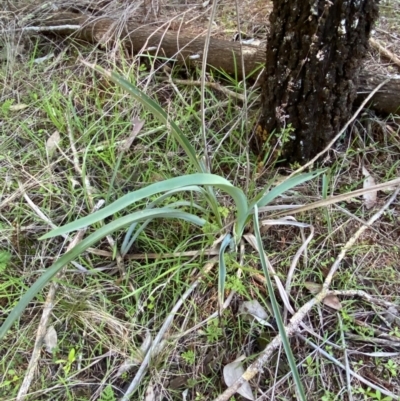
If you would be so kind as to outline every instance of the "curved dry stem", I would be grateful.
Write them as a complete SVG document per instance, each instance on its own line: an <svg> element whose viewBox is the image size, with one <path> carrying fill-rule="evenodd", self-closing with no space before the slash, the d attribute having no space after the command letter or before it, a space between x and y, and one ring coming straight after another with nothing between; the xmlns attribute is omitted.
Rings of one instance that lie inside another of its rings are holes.
<svg viewBox="0 0 400 401"><path fill-rule="evenodd" d="M301 307L295 315L293 315L285 329L287 337L290 337L297 333L300 325L305 317L311 310L314 306L322 302L326 296L330 295L329 287L335 274L348 250L352 248L354 244L365 230L382 216L384 212L394 201L400 191L399 187L380 210L369 219L366 225L361 226L345 245L333 264L325 280L321 291L312 299ZM239 379L213 401L227 401L231 396L235 394L242 384L254 378L256 374L262 371L264 366L270 359L273 353L282 343L281 335L277 335L270 343L261 354L256 361L251 364Z"/></svg>

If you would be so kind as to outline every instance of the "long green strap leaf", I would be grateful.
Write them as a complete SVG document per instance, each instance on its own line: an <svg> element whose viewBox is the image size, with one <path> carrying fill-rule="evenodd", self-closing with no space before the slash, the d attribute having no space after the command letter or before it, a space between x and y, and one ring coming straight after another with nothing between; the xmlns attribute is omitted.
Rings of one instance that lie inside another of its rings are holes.
<svg viewBox="0 0 400 401"><path fill-rule="evenodd" d="M253 218L254 224L254 230L261 263L266 280L267 287L275 319L277 324L282 341L287 357L295 383L297 387L299 397L301 401L307 401L297 368L296 364L290 345L289 341L281 315L280 308L276 299L272 282L268 268L261 237L258 215L258 206L254 205L254 214Z"/></svg>
<svg viewBox="0 0 400 401"><path fill-rule="evenodd" d="M259 200L254 202L253 204L257 204L258 207L262 207L268 204L273 201L277 197L281 195L281 194L294 187L310 180L316 177L320 174L326 170L320 170L314 172L302 174L292 177L286 180L280 184L275 187L271 190Z"/></svg>
<svg viewBox="0 0 400 401"><path fill-rule="evenodd" d="M147 226L153 219L149 219L144 221L136 231L135 230L138 224L137 222L133 223L129 228L128 232L126 234L120 249L121 256L125 256L126 254L132 246L135 241L140 234ZM184 201L179 201L167 205L170 208L175 208L173 209L184 207L186 206L196 208L204 213L204 216L207 212L205 209L196 204L192 202Z"/></svg>
<svg viewBox="0 0 400 401"><path fill-rule="evenodd" d="M115 83L130 94L138 101L162 123L171 128L171 131L175 138L182 147L191 160L191 161L196 168L198 172L205 172L196 154L195 150L176 123L169 119L168 115L158 103L153 100L143 92L137 89L134 85L117 73L113 71L111 72L98 65L90 64L84 61L84 64L89 66L104 75L108 77Z"/></svg>
<svg viewBox="0 0 400 401"><path fill-rule="evenodd" d="M224 302L225 283L226 279L226 267L224 255L226 249L230 244L232 240L232 236L228 233L224 238L221 244L219 251L219 264L218 287L218 296L219 310L221 314Z"/></svg>
<svg viewBox="0 0 400 401"><path fill-rule="evenodd" d="M160 196L155 200L150 203L145 209L149 209L153 208L159 204L164 200L176 193L184 191L194 191L204 193L204 189L198 186L189 186L184 188L179 188L168 192ZM136 227L138 223L133 223L129 228L126 233L122 244L120 250L122 257L126 254L133 244L136 238L140 233L138 230L132 238L132 235L135 231ZM140 230L142 230L147 226L150 220L143 223ZM168 207L172 207L170 204Z"/></svg>
<svg viewBox="0 0 400 401"><path fill-rule="evenodd" d="M146 210L133 213L115 220L104 226L79 243L72 249L57 260L52 266L47 269L22 297L18 303L11 312L0 328L0 340L2 339L13 324L21 315L29 303L45 286L63 267L80 255L88 248L108 235L135 222L146 220L152 218L178 218L200 226L204 225L205 221L198 217L189 213L180 211L168 207L156 209Z"/></svg>
<svg viewBox="0 0 400 401"><path fill-rule="evenodd" d="M244 225L247 215L248 207L247 200L242 190L233 186L229 181L217 175L209 174L196 173L155 183L143 188L125 195L108 206L92 214L53 230L41 237L40 239L45 239L60 235L89 226L119 212L129 206L133 203L145 198L148 198L158 193L172 190L180 188L191 187L194 185L214 186L223 190L229 194L234 199L238 213L238 224Z"/></svg>

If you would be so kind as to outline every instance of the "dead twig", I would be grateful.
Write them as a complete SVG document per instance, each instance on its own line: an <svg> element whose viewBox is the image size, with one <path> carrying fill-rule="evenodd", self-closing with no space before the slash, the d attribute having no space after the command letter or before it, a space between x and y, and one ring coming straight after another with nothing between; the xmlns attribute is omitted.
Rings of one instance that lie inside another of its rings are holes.
<svg viewBox="0 0 400 401"><path fill-rule="evenodd" d="M296 335L309 345L316 350L325 358L329 360L342 369L346 371L346 366L340 362L330 354L314 343L299 333ZM349 368L348 373L353 377L372 389L379 391L380 393L398 400L399 397L388 391L367 380L363 377Z"/></svg>
<svg viewBox="0 0 400 401"><path fill-rule="evenodd" d="M225 87L217 83L211 82L205 82L205 87L214 89L219 91L230 97L237 99L243 102L245 101L245 97L243 94L237 93L228 89ZM173 83L191 86L201 86L201 82L197 81L190 80L176 79L172 79ZM169 83L169 80L165 80L166 83Z"/></svg>
<svg viewBox="0 0 400 401"><path fill-rule="evenodd" d="M300 308L296 314L291 318L289 323L285 329L287 337L290 337L297 333L300 325L305 317L315 305L319 304L331 293L329 290L332 280L348 250L350 250L361 235L366 229L382 216L384 212L394 201L400 191L399 187L381 209L368 220L367 225L361 226L345 245L333 264L323 284L322 289L316 296ZM249 381L258 373L262 371L264 366L269 360L274 352L282 343L282 339L281 335L277 335L265 349L255 362L250 365L241 377L220 395L214 401L227 401L231 396L235 394L242 384Z"/></svg>
<svg viewBox="0 0 400 401"><path fill-rule="evenodd" d="M395 54L391 52L380 44L379 42L372 38L370 38L369 42L375 49L379 51L380 54L387 58L392 62L398 66L400 69L400 58L395 55Z"/></svg>
<svg viewBox="0 0 400 401"><path fill-rule="evenodd" d="M71 32L72 33L78 30L83 26L79 25L75 25L65 24L67 25L47 26L29 26L21 28L17 28L10 30L2 30L1 32L2 34L6 33L15 32L34 32L38 33L43 32L50 32L65 31L70 30Z"/></svg>
<svg viewBox="0 0 400 401"><path fill-rule="evenodd" d="M322 207L326 207L326 206L361 196L365 194L381 190L385 190L391 188L396 187L400 185L400 177L393 180L383 183L377 184L368 188L364 188L356 190L335 196L324 199L301 206L290 209L290 213L293 214L307 211L316 209ZM283 216L287 215L287 211L283 211L273 215L274 218Z"/></svg>
<svg viewBox="0 0 400 401"><path fill-rule="evenodd" d="M50 288L46 298L41 319L38 328L34 346L27 370L15 401L20 401L24 400L30 387L38 363L40 358L42 344L47 331L49 319L54 306L54 301L58 286L58 284L53 281L50 286ZM85 227L77 232L77 234L68 246L65 252L67 252L74 248L82 239L88 227ZM63 269L56 276L59 280L63 274ZM99 203L93 208L92 213L99 209Z"/></svg>
<svg viewBox="0 0 400 401"><path fill-rule="evenodd" d="M165 334L170 327L176 314L183 304L184 302L194 290L199 285L202 280L202 275L200 275L192 284L188 289L181 297L172 309L168 315L153 342L151 346L148 350L142 362L140 367L121 400L119 401L126 401L130 400L133 393L139 385L143 377L146 372L151 358L155 350L159 350L160 346ZM218 260L218 257L212 259L207 263L203 269L202 274L204 274L210 271Z"/></svg>
<svg viewBox="0 0 400 401"><path fill-rule="evenodd" d="M333 290L332 289L331 294L339 296L356 296L360 297L364 299L368 302L385 308L395 308L399 310L400 310L400 305L397 305L393 303L379 299L370 295L364 291L362 290ZM366 222L365 225L367 224Z"/></svg>
<svg viewBox="0 0 400 401"><path fill-rule="evenodd" d="M34 346L27 370L23 381L16 397L16 401L20 401L24 400L30 387L40 357L42 344L47 330L49 318L54 306L54 302L55 296L57 290L58 284L54 282L52 282L47 296L45 302L42 315L37 332ZM59 277L60 273L56 276Z"/></svg>

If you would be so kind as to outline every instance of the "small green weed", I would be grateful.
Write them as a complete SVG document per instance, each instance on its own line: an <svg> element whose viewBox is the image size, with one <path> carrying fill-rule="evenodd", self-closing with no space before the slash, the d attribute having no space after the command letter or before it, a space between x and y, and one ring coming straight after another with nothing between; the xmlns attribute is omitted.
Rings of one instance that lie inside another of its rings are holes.
<svg viewBox="0 0 400 401"><path fill-rule="evenodd" d="M60 364L62 366L62 370L64 371L65 376L68 376L73 366L73 365L76 361L76 352L74 348L71 348L71 349L69 352L67 359L60 359L55 361L56 364Z"/></svg>
<svg viewBox="0 0 400 401"><path fill-rule="evenodd" d="M384 366L392 377L397 377L398 375L398 369L399 367L397 363L391 359L389 359L384 365Z"/></svg>
<svg viewBox="0 0 400 401"><path fill-rule="evenodd" d="M187 350L181 354L182 359L189 365L194 365L196 360L196 355L194 351L192 350Z"/></svg>
<svg viewBox="0 0 400 401"><path fill-rule="evenodd" d="M111 385L109 383L104 389L101 394L99 398L99 401L116 401L117 399L117 398Z"/></svg>
<svg viewBox="0 0 400 401"><path fill-rule="evenodd" d="M208 344L209 343L214 343L220 340L223 335L223 331L221 327L220 328L220 323L218 319L212 319L207 323L207 327L205 328L205 332Z"/></svg>
<svg viewBox="0 0 400 401"><path fill-rule="evenodd" d="M9 263L11 258L11 254L9 252L2 250L0 250L0 272L2 272L6 268Z"/></svg>
<svg viewBox="0 0 400 401"><path fill-rule="evenodd" d="M360 394L363 398L366 401L391 401L394 399L391 397L387 396L383 396L381 392L378 390L373 390L369 387L366 389L359 387L354 390L354 394Z"/></svg>

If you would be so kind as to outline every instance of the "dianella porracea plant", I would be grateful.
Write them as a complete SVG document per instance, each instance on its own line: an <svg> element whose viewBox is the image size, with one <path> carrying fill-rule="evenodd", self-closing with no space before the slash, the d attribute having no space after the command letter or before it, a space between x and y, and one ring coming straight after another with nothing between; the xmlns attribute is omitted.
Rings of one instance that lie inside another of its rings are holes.
<svg viewBox="0 0 400 401"><path fill-rule="evenodd" d="M100 210L94 213L53 230L39 239L46 239L61 235L87 227L103 221L107 218L118 215L142 200L153 199L145 208L123 215L102 226L91 234L62 256L50 267L43 274L26 292L10 313L0 329L0 338L4 337L13 324L21 315L29 303L60 270L106 236L122 229L127 229L120 251L122 255L126 254L138 236L150 222L156 219L181 219L200 227L212 222L223 229L222 208L214 190L219 190L228 194L235 201L232 209L234 224L232 229L226 233L221 243L219 259L219 279L218 283L219 305L223 304L226 273L224 253L228 249L235 249L241 238L247 224L253 219L260 250L262 246L258 221L258 208L265 206L286 191L317 176L321 171L297 175L286 180L270 190L264 189L253 199L248 199L242 189L231 184L227 179L209 172L191 144L177 124L171 121L162 107L117 73L107 71L98 66L91 65L95 70L109 78L126 91L148 111L152 113L170 132L186 153L197 173L185 175L152 184L127 194ZM268 288L280 332L286 339L284 343L294 376L298 378L295 364L279 313L279 307L272 290L272 284L264 258L264 254L260 251L260 261L267 279ZM197 199L204 199L209 208L197 205L193 202L179 201L162 206L163 202L180 192L197 192ZM196 214L183 211L187 206L199 213ZM300 393L302 393L300 381L296 380Z"/></svg>

